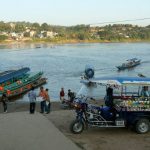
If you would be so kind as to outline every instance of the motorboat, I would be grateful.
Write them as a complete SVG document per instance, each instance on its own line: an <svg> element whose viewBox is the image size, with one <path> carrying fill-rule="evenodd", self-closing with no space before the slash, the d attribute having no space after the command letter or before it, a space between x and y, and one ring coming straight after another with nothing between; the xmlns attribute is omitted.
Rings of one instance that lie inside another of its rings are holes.
<svg viewBox="0 0 150 150"><path fill-rule="evenodd" d="M136 66L140 64L141 62L141 60L136 58L131 58L133 59L128 59L125 63L121 63L123 64L119 66L115 66L119 69L117 70L122 70L131 68Z"/></svg>

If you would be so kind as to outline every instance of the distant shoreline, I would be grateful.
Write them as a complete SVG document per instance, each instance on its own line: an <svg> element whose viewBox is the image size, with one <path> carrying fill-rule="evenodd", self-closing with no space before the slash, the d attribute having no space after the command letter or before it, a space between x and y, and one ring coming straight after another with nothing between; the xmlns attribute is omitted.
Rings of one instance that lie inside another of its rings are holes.
<svg viewBox="0 0 150 150"><path fill-rule="evenodd" d="M29 40L31 41L27 40L29 41L16 41L13 40L9 41L4 41L0 42L0 45L7 45L22 44L52 44L52 45L56 44L60 45L58 44L79 44L90 43L94 43L92 44L97 43L150 43L150 40L129 40L115 41L111 41L103 40L105 41L91 40L84 40L80 41L74 40L67 40L63 41L65 40L54 42L47 41L41 40L42 41L38 40L40 41L35 41Z"/></svg>

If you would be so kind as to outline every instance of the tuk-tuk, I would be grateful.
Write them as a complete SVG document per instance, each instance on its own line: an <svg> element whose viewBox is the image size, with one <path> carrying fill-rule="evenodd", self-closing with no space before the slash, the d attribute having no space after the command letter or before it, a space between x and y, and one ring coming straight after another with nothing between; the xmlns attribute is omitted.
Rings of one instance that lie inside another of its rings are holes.
<svg viewBox="0 0 150 150"><path fill-rule="evenodd" d="M98 86L98 85L102 86L106 88L106 95L104 99L106 105L96 106L92 104L88 104L88 99L92 97L83 96L79 96L74 100L74 104L73 104L76 111L76 119L71 123L70 128L73 133L77 134L82 132L85 128L92 127L133 127L137 133L141 133L140 134L148 132L150 128L150 93L148 87L149 89L150 83L150 78L134 77L107 77L95 78L93 77L94 73L93 74L91 69L90 71L90 75L92 74L89 79L87 76L81 79L81 83L88 89L89 88L90 89L96 85ZM145 91L145 96L144 94Z"/></svg>

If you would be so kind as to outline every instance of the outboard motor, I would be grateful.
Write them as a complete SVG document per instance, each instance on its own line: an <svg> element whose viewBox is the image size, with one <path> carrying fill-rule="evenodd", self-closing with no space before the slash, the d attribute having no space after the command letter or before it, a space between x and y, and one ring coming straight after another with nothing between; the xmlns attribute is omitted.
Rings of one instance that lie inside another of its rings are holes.
<svg viewBox="0 0 150 150"><path fill-rule="evenodd" d="M86 65L85 70L85 78L90 79L94 77L94 67L90 65Z"/></svg>

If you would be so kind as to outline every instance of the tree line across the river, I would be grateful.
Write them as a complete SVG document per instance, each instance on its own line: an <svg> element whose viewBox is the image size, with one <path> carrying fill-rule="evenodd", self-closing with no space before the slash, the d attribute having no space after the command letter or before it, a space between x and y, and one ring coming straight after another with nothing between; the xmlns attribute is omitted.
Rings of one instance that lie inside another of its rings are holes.
<svg viewBox="0 0 150 150"><path fill-rule="evenodd" d="M0 41L4 41L8 39L14 39L12 35L12 33L22 35L22 38L28 38L33 41L57 42L62 41L70 41L68 40L76 41L80 41L80 42L84 41L95 42L93 41L102 42L111 42L132 41L150 41L150 25L144 27L130 24L117 24L101 26L97 26L83 25L85 24L80 25L70 26L66 26L50 25L46 23L41 24L37 23L23 22L8 22L6 23L2 21L0 23Z"/></svg>

